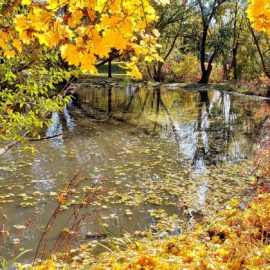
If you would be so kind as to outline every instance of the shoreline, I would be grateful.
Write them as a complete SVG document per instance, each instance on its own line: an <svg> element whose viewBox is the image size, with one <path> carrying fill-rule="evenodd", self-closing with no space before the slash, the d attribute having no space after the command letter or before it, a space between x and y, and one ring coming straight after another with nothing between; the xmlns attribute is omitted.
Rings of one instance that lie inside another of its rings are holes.
<svg viewBox="0 0 270 270"><path fill-rule="evenodd" d="M84 75L79 77L77 81L72 85L81 85L97 87L99 88L104 87L122 87L126 86L143 87L155 88L160 87L164 87L170 90L175 90L180 89L184 90L201 91L211 90L214 91L218 91L245 97L258 99L259 100L270 100L270 98L264 95L252 93L248 93L237 91L236 87L235 87L229 83L228 84L220 83L210 83L206 85L202 84L189 82L187 83L176 82L174 83L159 83L148 81L141 81L139 82L124 76L119 75L112 78L107 78L102 76Z"/></svg>

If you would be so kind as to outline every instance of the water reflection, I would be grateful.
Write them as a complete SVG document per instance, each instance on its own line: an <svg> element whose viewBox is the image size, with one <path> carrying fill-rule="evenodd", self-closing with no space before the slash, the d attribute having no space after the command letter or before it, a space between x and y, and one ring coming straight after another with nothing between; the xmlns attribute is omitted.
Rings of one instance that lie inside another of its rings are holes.
<svg viewBox="0 0 270 270"><path fill-rule="evenodd" d="M51 136L59 134L63 133L62 132L62 125L60 121L60 116L58 112L54 112L52 115L51 120L52 123L51 124L48 128L46 132L46 136Z"/></svg>
<svg viewBox="0 0 270 270"><path fill-rule="evenodd" d="M254 133L255 124L242 122L246 112L245 107L241 108L241 100L227 93L223 93L216 91L211 92L205 91L198 92L188 91L170 91L160 88L149 91L145 89L127 87L126 90L114 90L110 87L106 90L98 89L82 89L79 93L81 101L81 106L87 115L91 113L91 117L95 119L104 119L112 119L143 127L143 131L147 134L158 135L161 139L174 141L178 150L178 160L182 162L187 161L191 162L196 170L200 171L204 171L206 166L222 162L233 162L241 160L246 157L250 149L247 149L253 140L249 137ZM250 101L246 100L246 106L249 106ZM107 91L107 99L100 98L106 96Z"/></svg>

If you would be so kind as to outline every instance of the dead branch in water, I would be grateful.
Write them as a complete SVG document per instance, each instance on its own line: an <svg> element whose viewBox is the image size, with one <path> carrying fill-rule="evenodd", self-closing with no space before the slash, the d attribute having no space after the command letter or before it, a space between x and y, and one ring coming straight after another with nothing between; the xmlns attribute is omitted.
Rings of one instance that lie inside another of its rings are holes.
<svg viewBox="0 0 270 270"><path fill-rule="evenodd" d="M48 136L39 138L25 138L29 141L35 141L48 140L54 138L59 137L63 135L63 133L55 135L52 136Z"/></svg>

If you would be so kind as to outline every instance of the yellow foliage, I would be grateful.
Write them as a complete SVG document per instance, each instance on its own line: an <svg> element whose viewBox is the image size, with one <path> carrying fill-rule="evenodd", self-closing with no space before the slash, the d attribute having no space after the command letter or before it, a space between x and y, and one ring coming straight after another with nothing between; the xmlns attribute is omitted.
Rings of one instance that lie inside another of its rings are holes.
<svg viewBox="0 0 270 270"><path fill-rule="evenodd" d="M22 52L22 43L20 39L14 39L12 44L13 44L14 47L20 52Z"/></svg>
<svg viewBox="0 0 270 270"><path fill-rule="evenodd" d="M15 52L12 50L6 50L4 54L5 57L9 59L14 57L15 56Z"/></svg>
<svg viewBox="0 0 270 270"><path fill-rule="evenodd" d="M177 270L182 269L205 270L216 270L220 269L229 270L252 269L270 269L270 193L265 194L258 194L244 210L240 209L239 204L237 200L233 200L226 210L220 213L214 221L209 225L197 226L194 231L183 233L177 236L167 238L160 240L145 239L132 245L125 251L112 253L106 253L98 258L91 260L90 265L86 266L88 259L86 255L84 264L70 265L63 263L59 269L65 269L114 270L142 269ZM40 268L32 268L35 270L40 270Z"/></svg>
<svg viewBox="0 0 270 270"><path fill-rule="evenodd" d="M270 0L251 0L250 3L249 7L247 11L249 17L251 21L254 28L259 31L263 31L270 35Z"/></svg>
<svg viewBox="0 0 270 270"><path fill-rule="evenodd" d="M24 48L21 43L28 45L34 43L40 46L45 46L49 48L59 49L62 56L69 64L78 67L82 70L92 73L96 72L95 65L100 58L107 57L112 50L118 50L122 55L126 52L133 52L136 56L137 61L145 58L149 61L156 60L157 56L156 51L156 40L159 33L150 26L157 18L155 11L151 5L149 0L114 0L110 1L100 0L50 0L42 2L30 0L22 0L21 4L27 6L27 9L20 12L12 12L17 6L12 7L9 11L9 14L2 14L6 16L10 15L10 19L14 20L14 29L11 28L0 33L0 49L5 50L4 55L8 58L14 57L18 53L22 53ZM130 66L130 75L140 79L141 76L134 60ZM157 1L164 4L168 1ZM13 48L9 45L12 44Z"/></svg>
<svg viewBox="0 0 270 270"><path fill-rule="evenodd" d="M22 0L21 4L23 5L27 5L27 6L31 4L31 0Z"/></svg>
<svg viewBox="0 0 270 270"><path fill-rule="evenodd" d="M45 262L43 265L36 266L35 269L38 270L54 270L56 269L52 260L50 259L46 261Z"/></svg>

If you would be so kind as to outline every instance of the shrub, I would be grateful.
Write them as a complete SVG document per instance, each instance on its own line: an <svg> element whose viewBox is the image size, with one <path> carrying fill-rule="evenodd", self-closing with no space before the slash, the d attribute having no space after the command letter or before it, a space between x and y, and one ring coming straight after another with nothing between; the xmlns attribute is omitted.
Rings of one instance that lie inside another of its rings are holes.
<svg viewBox="0 0 270 270"><path fill-rule="evenodd" d="M193 55L190 53L186 54L181 55L182 60L178 63L174 63L172 67L172 69L173 73L176 78L177 79L181 81L192 81L197 79L199 74L200 74L200 67L198 58Z"/></svg>

